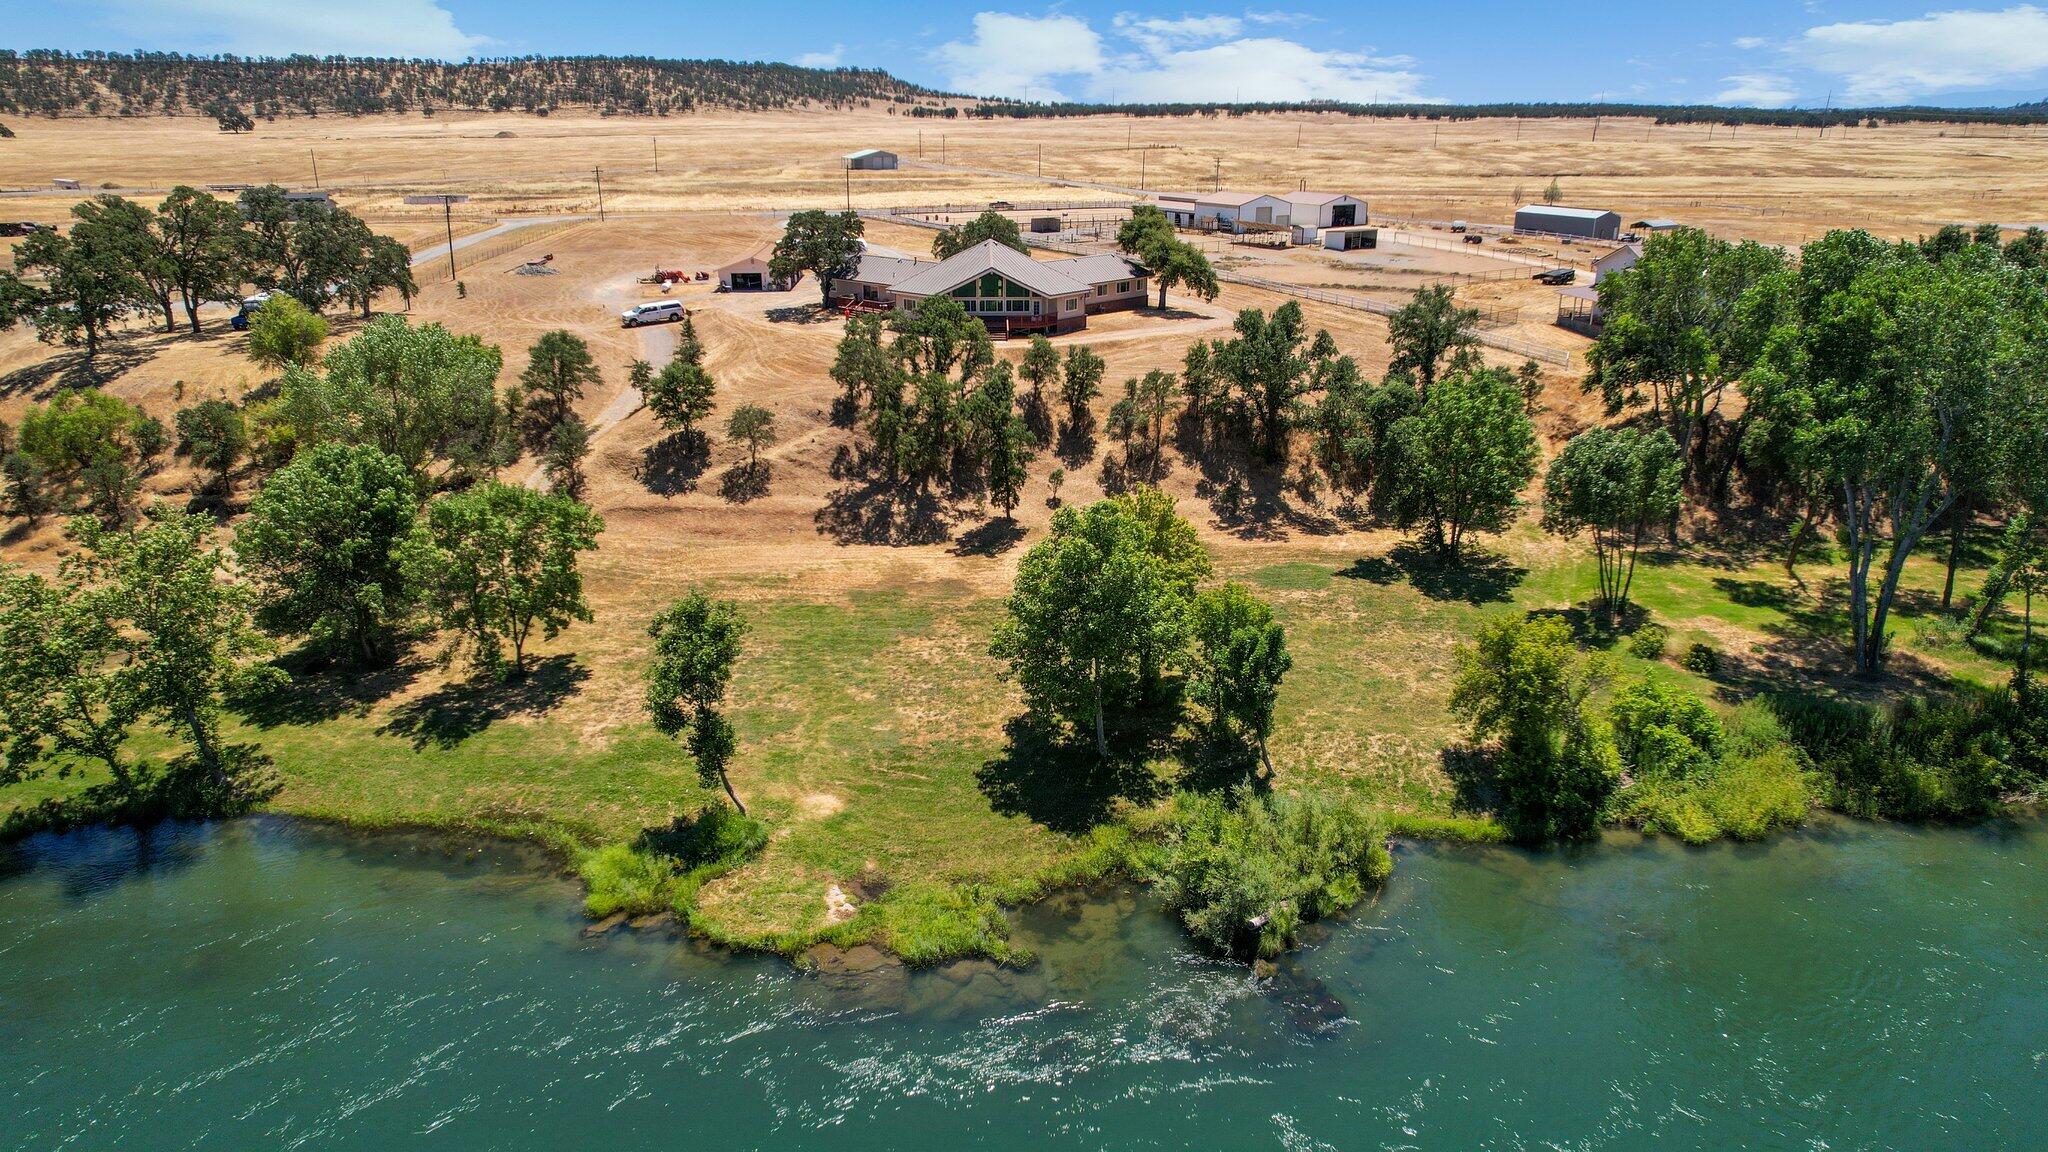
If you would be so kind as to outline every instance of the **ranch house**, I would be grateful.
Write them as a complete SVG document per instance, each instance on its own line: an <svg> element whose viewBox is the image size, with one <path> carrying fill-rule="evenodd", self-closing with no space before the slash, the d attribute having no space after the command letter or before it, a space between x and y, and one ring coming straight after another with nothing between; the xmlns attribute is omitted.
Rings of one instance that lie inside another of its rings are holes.
<svg viewBox="0 0 2048 1152"><path fill-rule="evenodd" d="M1150 273L1136 262L1115 254L1042 261L993 241L985 241L942 261L863 254L852 269L832 280L832 298L849 310L879 311L899 306L912 307L924 299L949 295L999 333L1068 333L1086 328L1088 315L1138 307L1145 301Z"/></svg>

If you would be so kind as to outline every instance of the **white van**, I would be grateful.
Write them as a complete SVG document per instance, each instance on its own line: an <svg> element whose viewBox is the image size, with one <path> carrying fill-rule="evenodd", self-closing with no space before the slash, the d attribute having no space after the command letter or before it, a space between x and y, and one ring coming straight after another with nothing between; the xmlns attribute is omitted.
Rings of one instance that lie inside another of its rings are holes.
<svg viewBox="0 0 2048 1152"><path fill-rule="evenodd" d="M629 328L645 325L669 322L680 322L685 314L683 306L679 301L662 301L638 304L621 312L620 316L622 327Z"/></svg>

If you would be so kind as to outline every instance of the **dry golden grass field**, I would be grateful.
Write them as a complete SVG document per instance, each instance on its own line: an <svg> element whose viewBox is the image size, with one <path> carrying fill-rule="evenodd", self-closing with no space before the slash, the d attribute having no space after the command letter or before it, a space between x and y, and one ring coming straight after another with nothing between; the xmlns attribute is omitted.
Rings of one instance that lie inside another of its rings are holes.
<svg viewBox="0 0 2048 1152"><path fill-rule="evenodd" d="M1074 865L1086 839L999 778L1015 699L986 654L987 636L1019 558L1049 521L1049 472L1064 467L1066 501L1087 502L1118 481L1119 454L1106 438L1042 450L1013 527L967 502L909 505L844 477L852 431L832 425L830 366L843 321L809 314L817 292L723 295L684 285L720 393L708 455L678 461L656 451L664 434L623 382L631 359L664 360L674 329L620 330L616 312L655 291L636 281L658 266L708 270L772 243L783 211L845 202L840 153L871 145L901 151L903 171L853 174L855 206L1116 199L1111 193L1030 179L1041 159L1048 177L1123 186L1175 187L1224 186L1349 190L1376 215L1500 222L1557 177L1568 201L1700 224L1723 236L1793 244L1840 225L1911 237L1948 223L2048 221L2048 132L1923 126L1840 130L1662 128L1639 122L1549 121L1389 122L1311 115L1219 119L948 122L863 114L703 115L660 120L446 115L423 118L302 118L231 137L201 119L14 121L17 138L0 143L0 193L0 217L61 221L78 195L41 192L59 175L153 200L174 183L312 183L312 162L340 203L418 249L441 241L439 215L401 204L414 191L471 193L456 228L465 235L523 216L595 216L598 167L609 220L560 221L492 237L458 253L463 299L439 259L423 264L411 315L502 346L508 385L540 333L565 327L591 342L607 382L581 403L595 427L589 499L608 525L586 573L596 619L551 642L535 686L507 696L433 664L425 647L388 676L317 684L318 715L243 722L279 758L282 811L360 820L534 830L584 847L626 839L704 801L685 759L646 727L638 700L646 621L680 591L705 586L746 604L754 632L733 696L741 737L735 784L776 827L765 856L707 892L702 926L720 938L787 943L826 927L826 890L874 873L933 892L970 881L1015 894ZM1280 606L1297 658L1274 743L1283 779L1338 782L1393 810L1437 816L1461 811L1438 754L1458 734L1445 706L1451 649L1487 611L1570 606L1592 590L1586 550L1520 524L1477 573L1452 580L1413 568L1389 531L1367 530L1276 477L1250 486L1246 511L1226 517L1201 462L1174 455L1158 480L1204 533L1222 573L1255 583ZM1762 553L1661 557L1638 583L1675 640L1707 639L1761 671L1826 666L1839 569L1818 562L1794 585ZM0 334L0 418L10 422L63 385L97 384L163 417L209 395L239 399L264 381L219 312L198 338L131 327L92 365L19 329ZM1178 365L1190 341L1224 335L1235 309L1279 306L1288 296L1230 284L1218 300L1100 318L1083 337L1108 361L1103 413L1127 377ZM1398 299L1411 280L1475 258L1418 247L1371 269L1300 256L1280 277ZM1520 278L1460 287L1462 299L1521 314L1511 330L1569 352L1585 343L1547 324L1551 295ZM763 494L735 483L743 453L716 433L737 403L765 405L778 423ZM1374 377L1389 358L1381 318L1310 303L1304 310ZM1547 448L1602 416L1569 369L1549 370L1539 420ZM1909 675L1995 677L1975 651L1919 644L1910 608L1901 635ZM55 524L0 540L4 560L48 570L66 545ZM870 243L923 256L931 231L870 220ZM175 462L148 482L158 498L184 502L191 477ZM0 795L0 811L61 787L47 782ZM551 252L553 275L514 275L520 262Z"/></svg>

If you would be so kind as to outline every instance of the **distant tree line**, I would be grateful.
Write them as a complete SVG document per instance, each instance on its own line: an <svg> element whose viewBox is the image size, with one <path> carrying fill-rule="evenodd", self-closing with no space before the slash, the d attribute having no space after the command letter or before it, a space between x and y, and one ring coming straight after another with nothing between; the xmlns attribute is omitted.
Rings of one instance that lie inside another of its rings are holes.
<svg viewBox="0 0 2048 1152"><path fill-rule="evenodd" d="M1662 105L1595 102L1454 104L1371 104L1329 101L1285 102L1175 102L1110 104L985 100L963 109L963 115L978 118L1049 118L1123 115L1143 117L1228 116L1310 112L1369 118L1451 121L1503 118L1570 119L1602 117L1650 118L1659 124L1757 125L1814 128L1913 123L2028 125L2048 123L2048 107L2038 103L2002 108L1946 108L1915 106L1811 109L1733 107L1709 105Z"/></svg>
<svg viewBox="0 0 2048 1152"><path fill-rule="evenodd" d="M283 58L190 55L171 52L81 52L0 50L0 113L131 116L201 114L218 117L224 130L247 130L254 118L420 112L429 115L440 109L546 114L557 109L588 109L604 114L665 115L708 107L753 110L814 106L841 108L930 103L942 95L896 79L881 70L805 68L781 63L594 56L472 59L456 63L406 59L295 55Z"/></svg>

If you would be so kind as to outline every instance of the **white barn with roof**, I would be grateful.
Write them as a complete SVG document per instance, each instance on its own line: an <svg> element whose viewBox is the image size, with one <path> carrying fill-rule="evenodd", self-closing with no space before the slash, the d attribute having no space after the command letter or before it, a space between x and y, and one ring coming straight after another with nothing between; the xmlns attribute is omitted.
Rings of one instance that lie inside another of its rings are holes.
<svg viewBox="0 0 2048 1152"><path fill-rule="evenodd" d="M886 150L870 148L845 154L842 158L846 168L856 170L896 170L899 165L898 155Z"/></svg>

